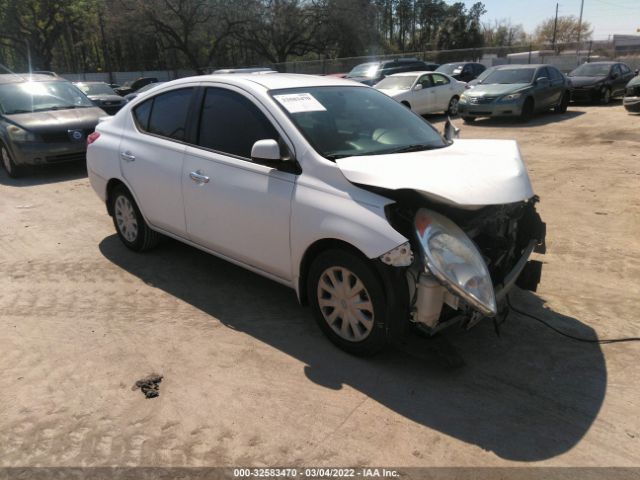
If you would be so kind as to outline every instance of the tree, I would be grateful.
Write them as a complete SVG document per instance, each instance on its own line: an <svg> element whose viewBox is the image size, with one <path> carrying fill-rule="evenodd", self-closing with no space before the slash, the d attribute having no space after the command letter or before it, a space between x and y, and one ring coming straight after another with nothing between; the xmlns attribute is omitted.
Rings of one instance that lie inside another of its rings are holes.
<svg viewBox="0 0 640 480"><path fill-rule="evenodd" d="M562 16L558 17L556 33L555 39L557 44L578 42L578 19L572 15L570 16ZM554 30L555 17L550 17L537 26L534 36L537 42L543 44L553 44ZM579 40L589 40L592 35L592 29L589 22L581 21Z"/></svg>
<svg viewBox="0 0 640 480"><path fill-rule="evenodd" d="M494 47L507 46L511 46L525 43L527 36L521 24L513 25L509 20L494 20L493 24L485 23L482 26L484 41L484 45Z"/></svg>

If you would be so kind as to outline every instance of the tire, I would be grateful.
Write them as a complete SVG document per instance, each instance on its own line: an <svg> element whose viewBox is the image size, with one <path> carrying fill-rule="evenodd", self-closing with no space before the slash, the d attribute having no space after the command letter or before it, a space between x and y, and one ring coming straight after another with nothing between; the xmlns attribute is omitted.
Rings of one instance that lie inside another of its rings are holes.
<svg viewBox="0 0 640 480"><path fill-rule="evenodd" d="M0 159L3 167L9 177L14 178L18 178L22 176L26 173L25 167L20 165L16 165L11 156L11 155L5 145L0 144Z"/></svg>
<svg viewBox="0 0 640 480"><path fill-rule="evenodd" d="M110 209L113 213L113 220L116 231L120 239L126 247L134 251L139 252L148 250L156 246L161 238L160 234L152 230L145 221L131 193L124 186L120 185L115 187L110 196Z"/></svg>
<svg viewBox="0 0 640 480"><path fill-rule="evenodd" d="M462 118L464 123L466 124L470 124L474 122L476 118L471 116L463 116Z"/></svg>
<svg viewBox="0 0 640 480"><path fill-rule="evenodd" d="M320 328L333 343L346 352L356 355L371 355L382 350L387 342L387 302L383 286L372 265L365 259L344 250L328 250L321 253L311 264L307 281L307 294L316 320Z"/></svg>
<svg viewBox="0 0 640 480"><path fill-rule="evenodd" d="M411 107L409 103L405 101L402 102L400 103L411 110Z"/></svg>
<svg viewBox="0 0 640 480"><path fill-rule="evenodd" d="M568 93L566 92L565 92L562 97L560 103L556 106L554 108L554 112L559 114L566 113L568 106L570 98Z"/></svg>
<svg viewBox="0 0 640 480"><path fill-rule="evenodd" d="M611 99L611 89L609 88L605 88L602 93L601 98L600 100L601 104L606 105L610 103Z"/></svg>
<svg viewBox="0 0 640 480"><path fill-rule="evenodd" d="M529 122L533 116L534 110L534 103L533 99L529 97L525 101L523 105L519 120L524 123Z"/></svg>
<svg viewBox="0 0 640 480"><path fill-rule="evenodd" d="M453 96L455 97L452 97L449 103L447 111L445 113L451 116L457 116L458 114L458 109L459 97L457 96Z"/></svg>

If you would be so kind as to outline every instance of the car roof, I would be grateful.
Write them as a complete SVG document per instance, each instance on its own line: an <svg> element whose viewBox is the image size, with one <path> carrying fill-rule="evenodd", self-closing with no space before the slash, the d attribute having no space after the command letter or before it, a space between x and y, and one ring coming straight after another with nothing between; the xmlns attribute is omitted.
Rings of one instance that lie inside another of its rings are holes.
<svg viewBox="0 0 640 480"><path fill-rule="evenodd" d="M60 77L54 77L49 75L43 74L16 73L14 74L0 74L0 84L23 83L28 81L39 82L37 81L60 82L67 82L67 80Z"/></svg>
<svg viewBox="0 0 640 480"><path fill-rule="evenodd" d="M601 61L597 62L586 62L579 66L581 66L586 64L595 65L611 65L620 63L622 62L606 61Z"/></svg>
<svg viewBox="0 0 640 480"><path fill-rule="evenodd" d="M275 73L266 75L244 74L234 73L236 74L215 74L200 76L188 77L170 82L174 85L196 81L203 81L220 82L238 85L260 86L267 90L291 88L299 88L321 86L356 86L366 88L371 87L353 81L336 77L299 74Z"/></svg>
<svg viewBox="0 0 640 480"><path fill-rule="evenodd" d="M491 67L491 68L496 69L515 69L534 68L549 67L553 67L553 65L545 64L506 64L504 65L500 65Z"/></svg>
<svg viewBox="0 0 640 480"><path fill-rule="evenodd" d="M426 71L421 70L421 71L402 72L390 75L387 76L390 77L409 76L413 76L430 73L434 73L443 74L440 72L435 72L430 70L426 70Z"/></svg>

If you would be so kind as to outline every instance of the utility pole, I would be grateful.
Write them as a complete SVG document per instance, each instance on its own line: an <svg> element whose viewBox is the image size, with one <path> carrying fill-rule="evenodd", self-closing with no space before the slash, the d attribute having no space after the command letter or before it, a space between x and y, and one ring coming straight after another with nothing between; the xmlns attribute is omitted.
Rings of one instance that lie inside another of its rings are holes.
<svg viewBox="0 0 640 480"><path fill-rule="evenodd" d="M580 40L581 35L582 21L583 14L584 0L581 0L581 5L579 18L578 27L577 47L576 56L577 63L579 63Z"/></svg>
<svg viewBox="0 0 640 480"><path fill-rule="evenodd" d="M555 17L553 33L552 47L555 53L556 43L557 22L558 20L558 9L559 5L557 2L556 5Z"/></svg>

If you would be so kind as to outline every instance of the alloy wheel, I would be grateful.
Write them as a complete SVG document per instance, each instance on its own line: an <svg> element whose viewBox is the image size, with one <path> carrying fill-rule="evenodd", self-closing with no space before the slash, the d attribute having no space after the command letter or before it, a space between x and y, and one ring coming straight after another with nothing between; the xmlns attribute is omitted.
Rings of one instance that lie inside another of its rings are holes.
<svg viewBox="0 0 640 480"><path fill-rule="evenodd" d="M2 159L3 165L6 171L10 174L11 174L12 170L12 163L7 150L5 147L1 147L2 153Z"/></svg>
<svg viewBox="0 0 640 480"><path fill-rule="evenodd" d="M351 271L344 267L335 266L326 269L321 275L318 283L317 292L318 304L324 319L336 334L345 340L353 342L360 342L368 337L374 327L374 307L368 292L362 281Z"/></svg>
<svg viewBox="0 0 640 480"><path fill-rule="evenodd" d="M118 229L125 239L129 242L134 242L138 235L138 223L135 211L133 206L129 199L123 195L117 197L115 204L115 209L114 213L116 220Z"/></svg>
<svg viewBox="0 0 640 480"><path fill-rule="evenodd" d="M457 97L453 97L450 101L449 105L448 112L450 115L454 116L458 114L458 105L459 101Z"/></svg>

